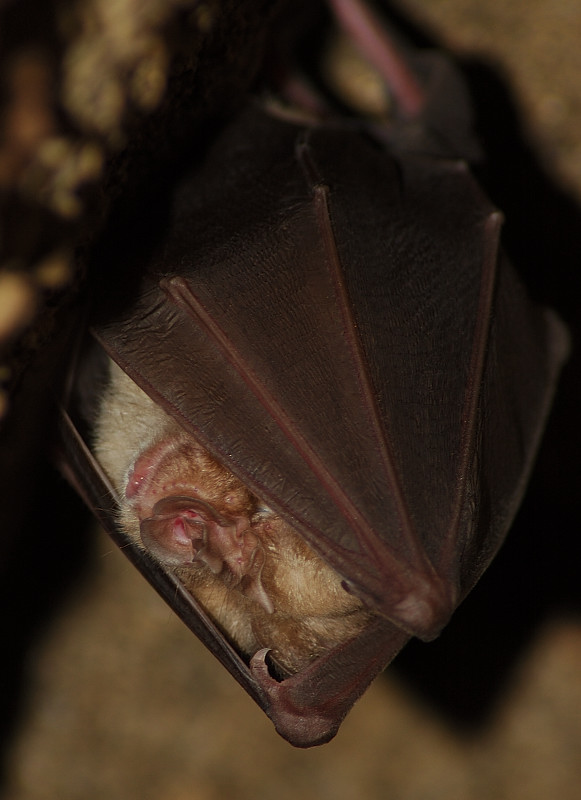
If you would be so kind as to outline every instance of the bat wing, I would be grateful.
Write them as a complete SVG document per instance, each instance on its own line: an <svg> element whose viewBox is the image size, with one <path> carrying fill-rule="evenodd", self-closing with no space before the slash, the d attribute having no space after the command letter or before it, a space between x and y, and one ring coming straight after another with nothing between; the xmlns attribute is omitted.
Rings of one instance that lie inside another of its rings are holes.
<svg viewBox="0 0 581 800"><path fill-rule="evenodd" d="M154 265L155 278L124 318L99 328L98 337L124 370L248 486L293 525L366 603L410 634L432 639L494 555L516 510L544 422L565 344L561 327L551 315L532 306L499 249L500 215L494 211L462 163L416 157L392 158L356 132L327 129L303 129L274 119L254 108L238 124L250 126L260 144L260 161L236 147L245 134L230 130L178 200L169 243ZM209 202L204 177L214 186L219 169L217 203ZM263 163L275 165L276 176L260 174Z"/></svg>
<svg viewBox="0 0 581 800"><path fill-rule="evenodd" d="M247 666L236 661L219 633L194 620L189 623L262 706L285 738L302 747L330 739L350 706L411 636L433 639L488 564L501 543L521 498L567 346L566 334L551 313L532 305L499 248L500 219L462 163L411 153L388 152L365 134L343 127L306 128L276 119L253 105L219 136L202 166L184 183L176 198L169 237L154 256L137 299L111 321L102 316L93 330L107 351L140 386L260 498L284 517L343 578L345 586L379 614L369 630L281 683L269 676L262 651Z"/></svg>

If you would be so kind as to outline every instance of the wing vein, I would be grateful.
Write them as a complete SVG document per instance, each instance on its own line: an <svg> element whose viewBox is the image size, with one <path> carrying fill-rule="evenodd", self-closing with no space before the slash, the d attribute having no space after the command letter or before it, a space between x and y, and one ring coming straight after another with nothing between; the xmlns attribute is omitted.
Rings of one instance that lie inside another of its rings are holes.
<svg viewBox="0 0 581 800"><path fill-rule="evenodd" d="M313 190L318 222L325 240L325 250L329 255L328 264L342 316L345 335L356 371L356 376L367 418L372 430L394 499L396 511L406 543L412 549L414 564L428 569L429 561L420 543L411 518L398 473L396 469L385 429L382 423L367 363L357 331L357 323L354 317L348 292L343 278L328 206L328 186L318 183Z"/></svg>
<svg viewBox="0 0 581 800"><path fill-rule="evenodd" d="M218 346L227 360L293 446L299 455L321 482L332 499L354 530L364 534L363 539L366 544L373 540L373 530L367 521L353 503L318 455L297 429L292 420L273 396L264 386L237 351L225 332L207 311L185 280L179 276L161 280L162 287L174 302L195 316L202 327ZM367 547L367 555L371 548L375 553L375 548Z"/></svg>
<svg viewBox="0 0 581 800"><path fill-rule="evenodd" d="M476 443L478 412L492 316L491 312L496 280L500 231L503 219L502 214L497 211L490 213L484 224L484 247L478 305L473 337L473 343L468 376L462 411L462 424L457 478L456 479L457 493L447 539L443 544L439 564L440 571L448 572L453 563L459 568L459 562L454 556L454 549L457 543L462 511L469 486L468 477Z"/></svg>

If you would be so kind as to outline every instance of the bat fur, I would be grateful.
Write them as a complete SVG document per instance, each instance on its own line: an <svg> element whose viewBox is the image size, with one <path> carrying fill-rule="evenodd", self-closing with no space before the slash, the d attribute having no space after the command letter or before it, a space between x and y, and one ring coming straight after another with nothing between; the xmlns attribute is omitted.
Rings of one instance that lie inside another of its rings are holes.
<svg viewBox="0 0 581 800"><path fill-rule="evenodd" d="M202 605L235 645L249 657L263 647L271 648L273 660L286 672L297 672L327 650L359 633L369 621L371 615L357 598L342 589L341 577L318 557L287 523L263 505L231 472L219 465L195 439L184 431L115 364L110 360L110 382L104 393L95 430L95 452L121 498L120 524L132 540L142 546L140 524L151 516L154 505L165 496L185 496L199 498L225 517L243 519L248 527L241 537L257 537L256 549L264 559L258 578L248 585L236 574L236 564L210 560L211 566L198 559L173 558L172 542L161 557Z"/></svg>

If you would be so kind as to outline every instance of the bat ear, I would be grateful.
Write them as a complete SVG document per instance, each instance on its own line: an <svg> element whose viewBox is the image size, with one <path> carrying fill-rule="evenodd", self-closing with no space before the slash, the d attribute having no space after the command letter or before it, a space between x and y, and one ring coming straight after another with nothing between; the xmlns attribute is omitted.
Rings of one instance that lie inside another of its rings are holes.
<svg viewBox="0 0 581 800"><path fill-rule="evenodd" d="M144 545L151 553L163 563L175 566L194 562L197 550L196 543L198 547L204 542L206 530L206 521L202 512L194 506L198 503L190 498L184 497L168 497L161 500L154 506L152 516L141 521L140 528L141 538Z"/></svg>

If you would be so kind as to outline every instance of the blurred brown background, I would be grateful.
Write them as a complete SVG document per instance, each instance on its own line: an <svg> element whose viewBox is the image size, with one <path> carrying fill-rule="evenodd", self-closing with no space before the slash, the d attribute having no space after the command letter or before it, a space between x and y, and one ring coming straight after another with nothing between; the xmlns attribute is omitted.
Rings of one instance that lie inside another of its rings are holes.
<svg viewBox="0 0 581 800"><path fill-rule="evenodd" d="M5 592L3 652L11 651L20 620L47 603L58 611L35 626L32 647L22 645L24 672L5 670L3 694L11 698L3 798L10 800L252 800L384 798L391 800L578 800L581 796L581 621L579 493L576 360L571 361L535 476L514 530L500 556L437 643L411 646L357 704L334 742L312 751L297 751L278 738L268 720L203 649L99 531L91 536L83 527L83 515L58 480L48 477L36 501L47 515L79 518L78 526L61 541L47 542L34 554L37 562L65 562L75 550L74 573L64 567L56 582L39 578L28 588L20 575ZM577 204L581 199L581 46L581 0L405 0L405 13L425 34L450 48L464 62L477 103L480 126L501 167L484 177L490 192L508 215L507 240L512 257L531 282L533 291L555 303L570 323L575 321L581 240Z"/></svg>

